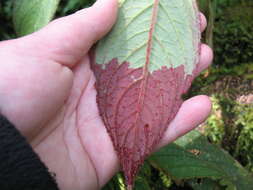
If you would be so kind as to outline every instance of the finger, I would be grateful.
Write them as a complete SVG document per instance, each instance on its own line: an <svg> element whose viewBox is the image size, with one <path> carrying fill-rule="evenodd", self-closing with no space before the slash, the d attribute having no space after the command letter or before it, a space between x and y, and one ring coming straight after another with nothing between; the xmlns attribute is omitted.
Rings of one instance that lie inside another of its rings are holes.
<svg viewBox="0 0 253 190"><path fill-rule="evenodd" d="M213 52L211 48L207 45L205 44L201 44L200 51L200 58L196 73L196 77L197 76L203 71L208 68L211 64L213 59Z"/></svg>
<svg viewBox="0 0 253 190"><path fill-rule="evenodd" d="M201 31L202 33L205 29L207 25L207 21L205 15L204 14L200 12L200 25Z"/></svg>
<svg viewBox="0 0 253 190"><path fill-rule="evenodd" d="M181 136L192 130L200 124L205 120L206 120L209 115L210 114L212 105L210 100L207 96L201 95L192 98L184 102L175 118L169 126L162 139L160 144L158 148L159 148L175 140Z"/></svg>
<svg viewBox="0 0 253 190"><path fill-rule="evenodd" d="M36 44L36 50L40 49L45 51L46 49L47 56L51 56L55 60L68 66L73 66L73 64L79 61L95 42L104 36L111 28L116 21L117 11L117 0L98 0L92 7L79 11L72 15L60 18L53 21L47 26L38 32L33 34L28 37L33 41L32 45Z"/></svg>

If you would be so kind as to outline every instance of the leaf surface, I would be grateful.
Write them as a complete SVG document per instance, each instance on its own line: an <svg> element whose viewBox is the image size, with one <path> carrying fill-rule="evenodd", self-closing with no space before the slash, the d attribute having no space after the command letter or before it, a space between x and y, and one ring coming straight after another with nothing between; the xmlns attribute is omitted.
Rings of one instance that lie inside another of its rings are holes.
<svg viewBox="0 0 253 190"><path fill-rule="evenodd" d="M53 17L55 13L59 3L59 0L16 0L14 6L13 18L14 26L16 33L20 36L26 35L36 31L38 30L49 23Z"/></svg>
<svg viewBox="0 0 253 190"><path fill-rule="evenodd" d="M118 20L112 31L104 39L100 41L97 47L92 65L97 80L96 87L98 91L97 100L101 116L110 135L124 171L128 185L132 186L134 177L145 158L151 153L162 137L169 124L173 119L178 111L182 102L181 95L187 91L195 75L199 57L200 30L198 12L195 0L124 0L120 2L120 7Z"/></svg>
<svg viewBox="0 0 253 190"><path fill-rule="evenodd" d="M195 68L195 64L197 61L198 46L200 35L198 14L196 11L196 5L194 0L141 0L137 1L131 0L125 0L121 2L121 4L118 19L116 25L111 33L99 43L97 51L96 62L98 64L105 64L115 58L121 63L125 61L129 62L131 68L136 68L143 67L147 64L149 64L148 69L150 72L161 69L164 66L172 67L175 68L184 64L186 74L191 74Z"/></svg>
<svg viewBox="0 0 253 190"><path fill-rule="evenodd" d="M205 137L201 135L198 131L193 131L171 144L163 148L158 152L149 157L149 161L157 168L159 168L166 172L170 176L175 179L207 178L206 177L217 178L225 180L232 184L238 189L246 190L249 189L253 189L253 176L248 173L238 162L231 157L228 153L214 145L210 144Z"/></svg>

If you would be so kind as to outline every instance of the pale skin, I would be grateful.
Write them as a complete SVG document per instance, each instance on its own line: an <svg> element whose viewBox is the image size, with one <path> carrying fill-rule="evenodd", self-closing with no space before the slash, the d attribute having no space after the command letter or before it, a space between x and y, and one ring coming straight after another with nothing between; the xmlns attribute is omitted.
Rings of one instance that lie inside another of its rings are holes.
<svg viewBox="0 0 253 190"><path fill-rule="evenodd" d="M27 139L51 172L55 172L57 182L61 190L73 189L78 190L92 190L99 189L108 182L111 178L120 168L118 159L104 125L99 115L96 100L96 91L94 87L95 78L90 68L90 61L88 53L93 44L104 36L111 28L116 20L117 12L117 0L99 0L90 8L82 10L72 15L55 20L41 30L28 36L0 43L0 112L10 120ZM211 110L211 102L207 96L196 96L184 102L176 117L169 126L163 138L157 148L168 144L196 127L207 118ZM199 72L207 68L211 62L213 55L211 49L202 43L201 47L200 66ZM202 14L201 19L201 30L203 31L206 25L206 20Z"/></svg>

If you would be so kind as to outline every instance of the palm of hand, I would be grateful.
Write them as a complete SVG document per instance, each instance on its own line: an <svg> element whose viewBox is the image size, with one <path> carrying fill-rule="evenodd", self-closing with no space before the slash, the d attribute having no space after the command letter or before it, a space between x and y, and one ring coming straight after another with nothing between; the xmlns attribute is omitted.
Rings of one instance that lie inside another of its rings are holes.
<svg viewBox="0 0 253 190"><path fill-rule="evenodd" d="M96 91L94 87L95 80L90 67L88 52L92 44L106 33L114 22L116 13L116 0L99 1L94 7L81 12L53 23L38 33L13 42L5 42L1 47L7 50L7 63L1 66L5 72L1 76L9 82L5 84L0 81L0 92L7 92L5 96L0 94L0 111L10 119L28 139L32 146L52 172L56 173L57 182L61 189L97 189L105 184L115 173L119 168L118 160L109 137L99 115L96 100ZM198 96L185 102L163 138L159 147L168 143L192 129L204 120L210 111L210 102L206 96ZM201 55L201 64L200 71L204 69L211 63L212 55L209 48L203 45ZM70 23L86 26L87 30L67 30ZM92 20L98 20L95 25L88 22L80 23L80 16ZM72 39L71 45L62 43L66 39ZM55 39L51 39L49 33L54 34ZM79 35L84 39L74 38ZM88 27L95 28L95 32ZM12 52L17 52L14 57ZM10 76L15 76L11 80Z"/></svg>
<svg viewBox="0 0 253 190"><path fill-rule="evenodd" d="M27 53L17 52L6 64L2 65L2 77L8 79L6 84L0 85L1 91L9 94L0 98L2 102L1 112L8 117L28 140L36 151L52 172L56 173L58 183L62 189L97 189L106 183L118 169L118 165L117 158L106 130L99 116L96 100L96 91L94 87L95 80L89 65L90 60L87 54L74 68L70 69L56 62L49 57L45 56L41 58L37 55L36 51L31 50L28 57ZM19 45L11 43L11 47ZM16 58L22 57L17 63ZM14 52L8 50L4 53Z"/></svg>
<svg viewBox="0 0 253 190"><path fill-rule="evenodd" d="M1 64L1 77L7 80L1 80L0 88L2 92L6 92L7 96L1 95L0 101L2 114L8 117L28 140L36 151L52 172L56 173L57 177L57 181L61 189L97 189L106 183L118 169L118 165L117 158L106 130L99 116L96 100L96 91L94 87L95 80L89 65L90 60L87 53L82 59L74 68L70 69L50 58L45 47L43 51L46 56L40 57L37 52L31 49L23 48L19 52L17 47L23 46L22 40L4 42L1 47L7 58L5 64Z"/></svg>
<svg viewBox="0 0 253 190"><path fill-rule="evenodd" d="M118 170L118 161L111 142L99 115L96 100L96 91L94 87L95 80L92 72L90 69L88 56L86 55L78 66L73 69L73 85L67 101L57 114L48 124L43 127L44 131L31 142L42 159L47 163L48 167L58 175L57 178L58 182L61 186L61 189L97 189L105 184L113 175ZM61 166L64 161L64 168ZM62 162L58 162L60 158Z"/></svg>

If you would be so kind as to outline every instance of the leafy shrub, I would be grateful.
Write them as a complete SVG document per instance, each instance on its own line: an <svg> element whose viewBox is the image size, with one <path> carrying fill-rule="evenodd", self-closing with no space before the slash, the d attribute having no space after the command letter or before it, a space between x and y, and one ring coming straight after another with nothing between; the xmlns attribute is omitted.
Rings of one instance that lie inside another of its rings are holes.
<svg viewBox="0 0 253 190"><path fill-rule="evenodd" d="M204 129L204 134L209 137L210 141L216 144L221 145L222 139L223 138L225 134L225 129L224 131L225 125L222 116L222 109L220 104L219 103L219 98L215 96L212 96L211 99L213 104L213 108L212 113L208 119L205 123L203 127Z"/></svg>
<svg viewBox="0 0 253 190"><path fill-rule="evenodd" d="M240 64L252 62L253 63L253 18L253 1L246 1L246 3L233 3L233 6L229 7L222 7L217 11L217 15L214 30L214 43L215 59L214 63L220 65L225 65L234 66Z"/></svg>
<svg viewBox="0 0 253 190"><path fill-rule="evenodd" d="M242 130L238 139L236 147L234 156L241 160L241 163L246 166L246 168L253 172L253 123L253 109L252 105L237 105L235 108L235 113L236 111L237 115L236 125L240 127L243 126Z"/></svg>

